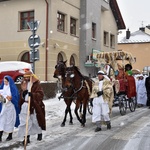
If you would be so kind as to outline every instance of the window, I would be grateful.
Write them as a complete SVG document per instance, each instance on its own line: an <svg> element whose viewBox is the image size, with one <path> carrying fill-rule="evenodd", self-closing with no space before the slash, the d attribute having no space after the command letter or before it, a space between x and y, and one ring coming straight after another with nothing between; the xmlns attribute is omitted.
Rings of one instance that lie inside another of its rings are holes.
<svg viewBox="0 0 150 150"><path fill-rule="evenodd" d="M75 60L73 56L74 55L71 55L70 60L70 65L75 65Z"/></svg>
<svg viewBox="0 0 150 150"><path fill-rule="evenodd" d="M104 31L104 45L107 46L108 46L108 32Z"/></svg>
<svg viewBox="0 0 150 150"><path fill-rule="evenodd" d="M28 22L34 21L34 11L27 11L25 12L20 12L20 30L25 30L30 28L28 26L27 23Z"/></svg>
<svg viewBox="0 0 150 150"><path fill-rule="evenodd" d="M26 52L22 55L21 60L22 61L29 63L30 61L30 59L29 52Z"/></svg>
<svg viewBox="0 0 150 150"><path fill-rule="evenodd" d="M72 18L70 20L70 34L75 35L76 35L76 19Z"/></svg>
<svg viewBox="0 0 150 150"><path fill-rule="evenodd" d="M64 32L65 30L65 15L59 12L57 14L57 29L60 31Z"/></svg>
<svg viewBox="0 0 150 150"><path fill-rule="evenodd" d="M96 38L96 24L94 23L92 23L92 38Z"/></svg>
<svg viewBox="0 0 150 150"><path fill-rule="evenodd" d="M63 61L63 57L61 53L59 53L57 57L57 62L62 61Z"/></svg>
<svg viewBox="0 0 150 150"><path fill-rule="evenodd" d="M110 37L110 47L113 48L115 47L115 36L111 34Z"/></svg>

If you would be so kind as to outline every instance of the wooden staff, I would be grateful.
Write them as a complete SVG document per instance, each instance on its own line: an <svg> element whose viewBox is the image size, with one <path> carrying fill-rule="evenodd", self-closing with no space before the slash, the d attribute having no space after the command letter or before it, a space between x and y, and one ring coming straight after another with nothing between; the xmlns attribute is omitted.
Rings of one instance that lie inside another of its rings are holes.
<svg viewBox="0 0 150 150"><path fill-rule="evenodd" d="M30 106L31 96L28 96L28 110L26 120L26 131L24 145L24 150L26 150L27 141L28 129L28 121L30 113ZM32 80L32 73L30 76L30 82L29 91L27 92L31 92Z"/></svg>

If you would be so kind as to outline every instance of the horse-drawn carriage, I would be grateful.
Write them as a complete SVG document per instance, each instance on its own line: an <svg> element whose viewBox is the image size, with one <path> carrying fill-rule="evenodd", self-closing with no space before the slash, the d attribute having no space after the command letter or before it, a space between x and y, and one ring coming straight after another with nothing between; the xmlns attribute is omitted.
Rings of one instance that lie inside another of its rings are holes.
<svg viewBox="0 0 150 150"><path fill-rule="evenodd" d="M97 56L97 61L100 68L101 69L105 72L112 81L114 88L114 97L113 106L119 106L120 114L125 116L127 108L129 108L131 112L135 111L137 102L136 101L136 90L134 77L129 73L133 72L131 71L132 67L132 63L136 62L135 61L133 57L130 53L122 51L115 51L111 52L100 52Z"/></svg>
<svg viewBox="0 0 150 150"><path fill-rule="evenodd" d="M82 75L78 68L75 66L71 66L67 67L65 61L59 61L55 67L54 77L58 79L60 75L61 77L62 89L62 94L60 98L62 97L65 101L66 105L65 115L62 124L61 122L61 126L65 126L66 118L69 111L70 116L70 120L69 123L73 125L73 119L71 111L71 105L74 101L75 99L75 111L74 109L77 118L83 127L84 125L85 127L86 119L86 111L88 110L89 113L92 114L92 106L90 100L90 95L92 91L93 82L94 81L90 79L92 78ZM135 111L136 105L136 100L135 95L131 94L130 96L128 93L130 91L121 91L120 88L120 79L118 80L115 78L121 76L121 70L119 70L119 67L116 67L117 63L117 58L122 57L124 62L124 59L129 61L130 63L134 60L132 56L127 53L116 51L118 52L111 52L113 53L107 52L108 53L100 52L97 56L97 64L99 65L99 69L105 71L108 76L112 81L115 90L114 103L118 102L119 109L121 114L122 115L126 114L126 110L129 105L130 111ZM82 116L78 115L78 110L82 110ZM126 77L127 81L129 80Z"/></svg>

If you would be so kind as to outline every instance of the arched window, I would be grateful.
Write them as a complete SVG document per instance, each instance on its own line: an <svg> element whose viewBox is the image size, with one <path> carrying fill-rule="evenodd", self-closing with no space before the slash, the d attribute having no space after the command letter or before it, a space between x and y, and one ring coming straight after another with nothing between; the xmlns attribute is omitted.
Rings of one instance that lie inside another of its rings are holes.
<svg viewBox="0 0 150 150"><path fill-rule="evenodd" d="M59 53L57 57L57 63L59 61L63 61L63 57L61 53Z"/></svg>
<svg viewBox="0 0 150 150"><path fill-rule="evenodd" d="M29 52L26 52L22 55L21 60L22 61L29 63L30 63L30 59Z"/></svg>
<svg viewBox="0 0 150 150"><path fill-rule="evenodd" d="M73 54L70 58L70 65L75 65L75 60L73 56Z"/></svg>

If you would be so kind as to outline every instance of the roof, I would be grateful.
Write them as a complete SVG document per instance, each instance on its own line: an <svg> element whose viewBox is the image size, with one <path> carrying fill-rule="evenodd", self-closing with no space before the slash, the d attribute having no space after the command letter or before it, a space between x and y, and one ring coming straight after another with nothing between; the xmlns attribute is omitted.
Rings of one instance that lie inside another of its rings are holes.
<svg viewBox="0 0 150 150"><path fill-rule="evenodd" d="M117 42L120 43L149 43L150 41L150 35L140 30L136 31L130 34L130 38L128 39L126 39L126 36L119 41Z"/></svg>
<svg viewBox="0 0 150 150"><path fill-rule="evenodd" d="M126 27L123 19L119 8L116 0L110 0L110 6L113 14L115 18L117 24L118 30L125 29L126 29Z"/></svg>

